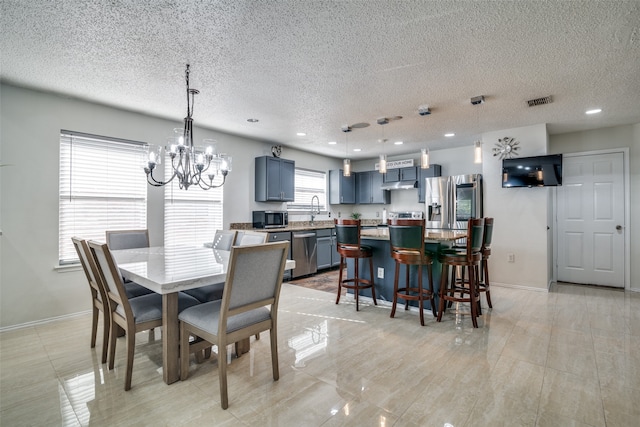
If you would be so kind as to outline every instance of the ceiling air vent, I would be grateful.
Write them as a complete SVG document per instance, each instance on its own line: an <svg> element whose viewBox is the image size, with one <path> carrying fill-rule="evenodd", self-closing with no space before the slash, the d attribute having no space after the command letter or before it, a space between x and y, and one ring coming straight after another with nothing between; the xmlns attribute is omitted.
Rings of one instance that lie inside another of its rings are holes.
<svg viewBox="0 0 640 427"><path fill-rule="evenodd" d="M536 99L532 99L527 101L528 106L531 107L539 105L548 104L552 102L552 98L551 96L547 96L547 97L538 98Z"/></svg>

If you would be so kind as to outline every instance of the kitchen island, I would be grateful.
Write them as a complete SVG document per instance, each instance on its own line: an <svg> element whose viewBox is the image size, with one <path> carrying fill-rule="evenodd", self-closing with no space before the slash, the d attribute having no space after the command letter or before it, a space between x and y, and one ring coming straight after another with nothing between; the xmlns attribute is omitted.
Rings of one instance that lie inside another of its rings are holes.
<svg viewBox="0 0 640 427"><path fill-rule="evenodd" d="M361 229L361 244L372 247L372 260L376 277L374 279L376 294L378 300L393 302L395 262L391 257L388 228L384 227ZM455 241L466 237L466 230L454 230L426 229L425 236L426 249L435 253L445 248L451 247ZM436 294L439 290L441 271L441 265L435 257L432 269L434 283L433 287ZM417 283L418 266L411 266L410 279L411 283ZM347 269L348 277L354 277L354 262L350 258L347 262ZM360 272L367 277L368 267L364 260L360 260ZM428 288L428 269L423 267L423 286ZM404 282L404 271L405 266L401 266L400 279L400 288ZM363 290L359 295L371 298L371 290ZM381 267L383 278L379 277ZM411 304L417 306L417 301ZM350 289L348 293L354 293Z"/></svg>

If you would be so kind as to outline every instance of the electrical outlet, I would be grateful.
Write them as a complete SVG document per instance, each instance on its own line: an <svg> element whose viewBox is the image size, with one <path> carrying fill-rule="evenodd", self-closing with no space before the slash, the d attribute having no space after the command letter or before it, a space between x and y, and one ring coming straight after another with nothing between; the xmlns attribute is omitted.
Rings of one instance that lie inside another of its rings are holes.
<svg viewBox="0 0 640 427"><path fill-rule="evenodd" d="M380 212L378 211L376 211L376 217L379 217L380 216Z"/></svg>
<svg viewBox="0 0 640 427"><path fill-rule="evenodd" d="M514 263L515 261L515 254L511 253L508 253L508 262L510 263Z"/></svg>
<svg viewBox="0 0 640 427"><path fill-rule="evenodd" d="M384 279L384 268L382 267L378 267L377 276L377 277L382 279L383 277Z"/></svg>

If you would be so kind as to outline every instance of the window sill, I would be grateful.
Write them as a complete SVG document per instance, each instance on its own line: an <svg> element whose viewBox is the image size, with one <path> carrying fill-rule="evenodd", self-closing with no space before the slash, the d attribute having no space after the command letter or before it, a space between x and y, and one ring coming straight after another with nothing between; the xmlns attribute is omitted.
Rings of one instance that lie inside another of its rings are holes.
<svg viewBox="0 0 640 427"><path fill-rule="evenodd" d="M76 271L83 269L80 263L76 263L74 264L66 264L62 265L58 264L59 265L54 266L54 271L58 272L59 273L64 273Z"/></svg>

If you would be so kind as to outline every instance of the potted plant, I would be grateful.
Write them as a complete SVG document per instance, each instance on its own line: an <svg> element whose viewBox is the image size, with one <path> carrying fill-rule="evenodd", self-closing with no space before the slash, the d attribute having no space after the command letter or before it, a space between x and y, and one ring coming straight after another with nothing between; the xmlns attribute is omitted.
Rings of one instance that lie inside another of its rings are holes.
<svg viewBox="0 0 640 427"><path fill-rule="evenodd" d="M351 218L356 220L361 218L361 213L357 212L355 212L351 214Z"/></svg>

